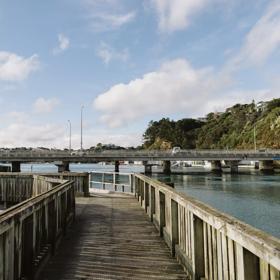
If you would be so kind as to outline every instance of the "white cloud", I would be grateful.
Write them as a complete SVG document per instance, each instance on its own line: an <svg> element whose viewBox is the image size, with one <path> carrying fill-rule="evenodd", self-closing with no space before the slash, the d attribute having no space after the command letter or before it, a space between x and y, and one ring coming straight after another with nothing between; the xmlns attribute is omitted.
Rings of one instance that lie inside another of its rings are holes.
<svg viewBox="0 0 280 280"><path fill-rule="evenodd" d="M99 143L108 144L113 144L123 146L123 147L136 146L140 145L142 142L142 132L136 133L115 133L111 131L99 131L98 130L94 131L86 132L83 137L84 147L87 148L94 146ZM74 134L72 138L73 146L74 144L75 148L79 148L80 138L80 134Z"/></svg>
<svg viewBox="0 0 280 280"><path fill-rule="evenodd" d="M89 22L90 22L90 26L93 31L99 32L106 31L119 28L126 24L130 22L134 19L136 15L135 11L127 11L123 6L121 1L117 0L84 0L83 2L87 10Z"/></svg>
<svg viewBox="0 0 280 280"><path fill-rule="evenodd" d="M25 80L30 74L31 73L38 69L39 65L39 60L37 55L35 54L28 58L25 58L14 53L2 51L0 51L0 80L9 81L18 81Z"/></svg>
<svg viewBox="0 0 280 280"><path fill-rule="evenodd" d="M8 120L12 122L6 126L1 128L0 133L0 147L39 147L43 146L45 147L68 148L69 142L69 133L67 125L55 124L35 124L30 122L30 118L26 118L24 122L22 119L17 119L17 117L21 117L22 112L12 112L8 114ZM135 146L141 144L142 137L141 133L112 133L112 131L98 130L92 131L84 131L84 135L83 140L85 149L95 145L100 142L107 144L111 143L127 147L130 146ZM79 131L72 131L72 148L76 149L80 149L80 135Z"/></svg>
<svg viewBox="0 0 280 280"><path fill-rule="evenodd" d="M8 113L7 116L4 117L7 119L12 120L18 123L22 123L27 121L28 119L28 114L24 112L16 111L12 111Z"/></svg>
<svg viewBox="0 0 280 280"><path fill-rule="evenodd" d="M228 63L227 67L235 69L245 65L255 65L264 63L280 46L280 1L273 1L268 7L264 14L253 27L247 35L243 46L237 55L231 59Z"/></svg>
<svg viewBox="0 0 280 280"><path fill-rule="evenodd" d="M63 34L58 34L58 45L57 47L53 49L53 54L55 54L55 55L65 51L70 47L70 41L68 37L67 37Z"/></svg>
<svg viewBox="0 0 280 280"><path fill-rule="evenodd" d="M164 32L168 32L185 29L190 23L190 18L206 6L211 0L171 0L173 1L167 0L151 0L152 5L154 6L156 10L158 15L159 25L160 30Z"/></svg>
<svg viewBox="0 0 280 280"><path fill-rule="evenodd" d="M19 122L19 123L15 122L0 130L0 147L30 147L47 146L52 147L63 144L65 135L65 130L61 126L57 125L48 124L42 125L35 125L24 123Z"/></svg>
<svg viewBox="0 0 280 280"><path fill-rule="evenodd" d="M59 104L59 100L56 98L44 99L46 98L41 97L37 99L33 105L34 111L37 113L48 113L54 110L55 107Z"/></svg>
<svg viewBox="0 0 280 280"><path fill-rule="evenodd" d="M94 100L93 105L95 109L99 110L102 114L100 120L111 128L123 126L146 117L150 118L167 116L171 114L179 114L188 117L195 117L202 116L212 111L220 111L236 103L250 103L254 99L255 101L266 100L277 97L280 92L268 89L246 90L235 88L234 82L224 72L218 73L209 68L195 69L185 60L181 59L177 59L163 64L159 70L145 74L140 78L131 81L127 84L118 84L112 87L107 91L101 94Z"/></svg>
<svg viewBox="0 0 280 280"><path fill-rule="evenodd" d="M120 51L116 50L107 44L103 42L102 41L96 53L96 55L102 59L105 64L109 64L112 60L124 61L123 62L127 61L129 57L129 53L127 49L122 50Z"/></svg>
<svg viewBox="0 0 280 280"><path fill-rule="evenodd" d="M97 97L94 101L94 107L102 113L101 121L112 127L117 127L138 119L148 115L178 113L184 112L188 115L200 114L204 111L205 101L212 97L217 92L226 87L230 82L227 77L219 76L214 76L212 69L206 68L195 70L186 60L178 59L163 64L159 70L145 74L142 78L136 79L126 84L119 84L114 86L107 91Z"/></svg>

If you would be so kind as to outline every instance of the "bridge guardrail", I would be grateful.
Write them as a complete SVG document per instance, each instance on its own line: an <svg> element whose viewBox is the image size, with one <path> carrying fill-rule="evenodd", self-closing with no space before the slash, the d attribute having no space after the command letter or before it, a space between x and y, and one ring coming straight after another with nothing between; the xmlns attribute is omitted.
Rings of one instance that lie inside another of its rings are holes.
<svg viewBox="0 0 280 280"><path fill-rule="evenodd" d="M203 156L219 154L222 155L230 155L235 156L247 154L250 155L280 155L280 150L269 149L249 150L221 150L201 149L183 150L183 149L175 153L172 153L172 150L167 150L163 151L157 150L142 150L138 151L120 150L108 150L97 152L86 151L80 154L79 153L71 154L67 151L0 151L0 158L61 158L65 157L70 158L97 157L123 156L126 157L139 157L143 156L147 157L149 156L153 157L160 156L167 156L190 155L199 155Z"/></svg>

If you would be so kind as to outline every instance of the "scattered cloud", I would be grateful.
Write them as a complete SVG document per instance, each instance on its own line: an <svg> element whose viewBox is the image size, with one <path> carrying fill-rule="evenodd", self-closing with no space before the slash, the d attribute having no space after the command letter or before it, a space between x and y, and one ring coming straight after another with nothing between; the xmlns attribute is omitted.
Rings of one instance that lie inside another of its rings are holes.
<svg viewBox="0 0 280 280"><path fill-rule="evenodd" d="M107 44L103 42L102 41L96 53L97 56L102 59L102 60L105 64L109 64L110 62L114 60L126 62L127 61L129 57L129 53L127 49L121 50L119 51L113 48Z"/></svg>
<svg viewBox="0 0 280 280"><path fill-rule="evenodd" d="M167 0L151 0L152 5L154 6L158 15L159 29L163 32L170 32L187 28L189 26L191 17L205 7L211 0L171 0L173 1Z"/></svg>
<svg viewBox="0 0 280 280"><path fill-rule="evenodd" d="M29 118L28 114L24 112L16 111L12 111L10 112L9 112L5 118L11 120L15 122L20 123L26 122Z"/></svg>
<svg viewBox="0 0 280 280"><path fill-rule="evenodd" d="M65 131L62 127L58 125L46 124L34 125L23 122L15 122L0 130L0 147L26 147L51 146L53 147L57 145L62 145L65 135Z"/></svg>
<svg viewBox="0 0 280 280"><path fill-rule="evenodd" d="M126 24L130 22L134 19L136 15L136 11L127 11L125 7L122 4L120 0L84 0L83 2L87 10L89 22L90 22L90 26L92 30L98 32L107 31L119 28Z"/></svg>
<svg viewBox="0 0 280 280"><path fill-rule="evenodd" d="M37 55L35 54L28 58L25 58L14 53L4 51L0 51L0 80L5 81L21 81L27 79L30 74L38 69L39 65L39 60Z"/></svg>
<svg viewBox="0 0 280 280"><path fill-rule="evenodd" d="M67 37L63 34L58 34L58 46L53 49L53 54L56 55L65 51L70 47L70 41L68 37Z"/></svg>
<svg viewBox="0 0 280 280"><path fill-rule="evenodd" d="M165 63L156 71L145 74L143 77L133 80L126 84L118 84L98 96L93 103L94 108L101 112L101 122L112 128L120 127L145 117L150 117L161 115L180 114L189 117L197 117L202 116L212 111L220 111L236 103L249 103L254 99L255 101L266 100L279 96L278 91L273 91L269 89L246 90L235 88L235 84L231 77L222 72L218 72L210 68L205 68L197 69L193 68L189 62L183 59L177 59Z"/></svg>
<svg viewBox="0 0 280 280"><path fill-rule="evenodd" d="M231 59L227 64L227 67L231 69L237 69L243 66L252 66L261 64L265 62L280 46L280 1L273 1L268 7L264 14L252 28L245 38L244 44L238 54Z"/></svg>
<svg viewBox="0 0 280 280"><path fill-rule="evenodd" d="M33 105L34 111L37 113L49 113L53 111L55 107L59 104L59 100L56 98L44 99L46 98L41 97L37 99Z"/></svg>
<svg viewBox="0 0 280 280"><path fill-rule="evenodd" d="M56 124L35 124L30 122L30 118L23 121L17 121L17 112L12 112L9 116L11 123L6 126L1 128L0 133L0 147L50 147L48 148L54 147L63 149L68 147L69 143L69 135L66 125ZM95 145L100 142L108 144L112 143L118 145L127 146L135 146L141 144L142 137L141 133L112 133L112 131L104 130L100 131L96 130L94 131L88 131L84 136L84 148L88 148ZM72 131L72 147L77 150L80 146L80 135L79 131ZM22 112L19 112L18 116L19 118Z"/></svg>
<svg viewBox="0 0 280 280"><path fill-rule="evenodd" d="M227 77L215 76L212 68L194 69L189 62L183 59L177 59L165 63L156 71L148 73L142 77L131 81L127 84L117 84L96 98L93 104L96 109L102 112L101 121L105 123L110 127L117 127L141 118L145 115L163 114L179 113L186 112L186 115L202 114L205 101L212 97L217 92L226 87L230 82Z"/></svg>

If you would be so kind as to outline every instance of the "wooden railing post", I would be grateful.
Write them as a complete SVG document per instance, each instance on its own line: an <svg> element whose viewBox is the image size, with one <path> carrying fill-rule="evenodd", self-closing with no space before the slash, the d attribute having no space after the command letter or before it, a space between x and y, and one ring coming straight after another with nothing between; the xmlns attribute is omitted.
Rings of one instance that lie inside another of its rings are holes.
<svg viewBox="0 0 280 280"><path fill-rule="evenodd" d="M159 209L160 207L159 216L159 222L160 236L163 236L163 228L164 228L166 224L165 211L165 202L166 204L165 198L165 194L159 191L159 199L160 205Z"/></svg>
<svg viewBox="0 0 280 280"><path fill-rule="evenodd" d="M178 242L178 236L179 238L178 231L178 203L172 199L171 200L171 253L174 258L175 254L175 247Z"/></svg>
<svg viewBox="0 0 280 280"><path fill-rule="evenodd" d="M194 257L195 255L194 262L194 272L197 279L201 279L201 278L205 277L205 273L204 254L205 254L204 249L204 242L203 225L203 221L196 216L194 214L193 219L193 223L194 235L193 233L194 241ZM221 279L223 278L218 278Z"/></svg>
<svg viewBox="0 0 280 280"><path fill-rule="evenodd" d="M152 223L153 221L153 216L155 213L156 206L155 195L155 189L154 187L150 185L150 219Z"/></svg>
<svg viewBox="0 0 280 280"><path fill-rule="evenodd" d="M114 190L117 191L116 178L116 173L113 173L113 182Z"/></svg>
<svg viewBox="0 0 280 280"><path fill-rule="evenodd" d="M144 182L144 206L146 213L148 213L149 203L149 184L146 182Z"/></svg>

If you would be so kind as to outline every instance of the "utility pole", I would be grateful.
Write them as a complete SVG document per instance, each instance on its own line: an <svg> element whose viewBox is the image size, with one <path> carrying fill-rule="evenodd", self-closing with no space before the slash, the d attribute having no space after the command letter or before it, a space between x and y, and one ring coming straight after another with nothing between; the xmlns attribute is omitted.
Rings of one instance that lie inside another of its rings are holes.
<svg viewBox="0 0 280 280"><path fill-rule="evenodd" d="M68 120L69 126L69 151L71 154L71 143L72 131L70 130L72 130L71 126L71 122L72 121Z"/></svg>
<svg viewBox="0 0 280 280"><path fill-rule="evenodd" d="M81 144L80 142L81 146L80 145L81 152L83 149L83 113L84 105L82 105L81 108Z"/></svg>

